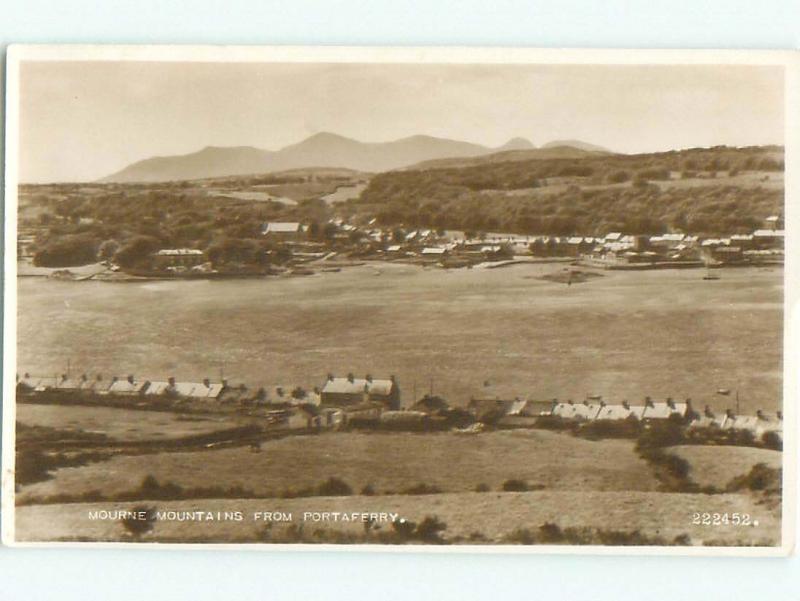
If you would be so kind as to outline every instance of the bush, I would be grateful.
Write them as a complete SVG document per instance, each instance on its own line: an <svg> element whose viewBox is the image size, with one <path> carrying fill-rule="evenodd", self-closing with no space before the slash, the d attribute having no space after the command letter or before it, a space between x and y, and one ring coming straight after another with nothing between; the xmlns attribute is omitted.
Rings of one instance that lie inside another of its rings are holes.
<svg viewBox="0 0 800 601"><path fill-rule="evenodd" d="M364 496L373 496L377 494L376 491L372 485L373 484L366 484L361 490L360 494Z"/></svg>
<svg viewBox="0 0 800 601"><path fill-rule="evenodd" d="M783 447L782 440L781 436L777 433L773 431L766 431L762 436L762 443L765 448L782 451Z"/></svg>
<svg viewBox="0 0 800 601"><path fill-rule="evenodd" d="M559 543L564 541L564 534L559 526L548 522L539 527L539 541L543 543Z"/></svg>
<svg viewBox="0 0 800 601"><path fill-rule="evenodd" d="M335 477L331 477L327 480L318 486L317 491L320 496L349 496L353 494L352 488L345 482Z"/></svg>
<svg viewBox="0 0 800 601"><path fill-rule="evenodd" d="M127 516L121 520L123 526L130 536L137 540L145 534L153 529L155 524L157 511L155 507L151 507L140 505L131 508L132 515ZM140 519L138 515L144 515L144 519Z"/></svg>
<svg viewBox="0 0 800 601"><path fill-rule="evenodd" d="M424 542L431 543L442 543L443 541L441 534L448 526L436 516L426 516L416 528L415 534L418 539Z"/></svg>
<svg viewBox="0 0 800 601"><path fill-rule="evenodd" d="M412 495L416 495L437 494L443 492L440 488L434 485L429 485L424 483L420 483L416 485L402 491L402 494Z"/></svg>
<svg viewBox="0 0 800 601"><path fill-rule="evenodd" d="M726 487L726 491L731 492L735 492L743 490L758 491L765 491L769 493L778 493L782 488L782 470L768 467L765 463L758 463L751 468L750 472L742 476L734 478Z"/></svg>
<svg viewBox="0 0 800 601"><path fill-rule="evenodd" d="M528 484L524 481L519 479L509 479L504 482L502 486L503 491L510 492L524 492L529 490Z"/></svg>
<svg viewBox="0 0 800 601"><path fill-rule="evenodd" d="M34 265L48 267L61 267L78 266L93 263L96 259L97 251L100 241L95 237L89 234L76 234L72 235L65 235L46 243L34 256Z"/></svg>

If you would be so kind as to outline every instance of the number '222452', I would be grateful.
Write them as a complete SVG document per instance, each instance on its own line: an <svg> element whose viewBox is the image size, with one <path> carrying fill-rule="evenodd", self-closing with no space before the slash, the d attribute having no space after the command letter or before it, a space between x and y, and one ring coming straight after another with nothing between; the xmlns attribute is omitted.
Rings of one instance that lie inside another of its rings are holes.
<svg viewBox="0 0 800 601"><path fill-rule="evenodd" d="M758 521L751 518L750 514L744 513L702 513L696 512L692 514L692 525L717 526L725 525L742 526L758 526Z"/></svg>

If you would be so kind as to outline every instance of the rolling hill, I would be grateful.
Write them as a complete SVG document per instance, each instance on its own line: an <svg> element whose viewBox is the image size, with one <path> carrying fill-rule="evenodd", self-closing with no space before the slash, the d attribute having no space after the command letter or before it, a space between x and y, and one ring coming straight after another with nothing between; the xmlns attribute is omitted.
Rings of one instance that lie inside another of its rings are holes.
<svg viewBox="0 0 800 601"><path fill-rule="evenodd" d="M298 143L273 151L248 146L238 147L207 147L199 151L184 155L152 157L132 164L117 172L102 179L102 182L128 183L135 182L156 182L251 174L311 167L335 167L367 172L383 172L431 160L455 157L477 157L502 151L513 152L528 152L535 147L524 138L514 138L497 149L473 143L422 135L416 135L389 142L367 143L324 131L314 135Z"/></svg>

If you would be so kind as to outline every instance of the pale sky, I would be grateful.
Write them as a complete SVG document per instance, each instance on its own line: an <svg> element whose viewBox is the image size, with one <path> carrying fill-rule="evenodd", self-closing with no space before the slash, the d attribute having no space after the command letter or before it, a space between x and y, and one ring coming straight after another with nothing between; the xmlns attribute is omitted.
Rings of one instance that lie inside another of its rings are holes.
<svg viewBox="0 0 800 601"><path fill-rule="evenodd" d="M275 150L324 130L369 142L389 141L418 133L496 146L515 136L525 137L538 146L555 139L581 139L625 154L702 146L784 144L783 68L770 66L644 66L537 65L333 64L98 62L22 62L20 70L20 182L88 181L103 177L131 163L151 156L192 153L206 146L251 146Z"/></svg>

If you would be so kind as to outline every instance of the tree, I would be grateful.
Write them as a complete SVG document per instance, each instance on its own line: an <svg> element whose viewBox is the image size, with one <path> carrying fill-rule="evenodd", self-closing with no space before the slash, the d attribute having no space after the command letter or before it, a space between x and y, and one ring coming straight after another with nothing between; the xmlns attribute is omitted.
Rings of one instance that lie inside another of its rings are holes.
<svg viewBox="0 0 800 601"><path fill-rule="evenodd" d="M157 511L155 507L151 507L141 505L132 507L129 513L121 521L122 525L131 537L138 541L144 535L153 529L157 518Z"/></svg>
<svg viewBox="0 0 800 601"><path fill-rule="evenodd" d="M108 261L112 260L120 248L120 243L113 239L108 239L101 243L98 249L97 255L97 259L101 261Z"/></svg>
<svg viewBox="0 0 800 601"><path fill-rule="evenodd" d="M159 240L151 236L137 236L133 238L116 253L115 259L118 264L124 267L132 267L146 263L154 252L158 250L160 246Z"/></svg>

